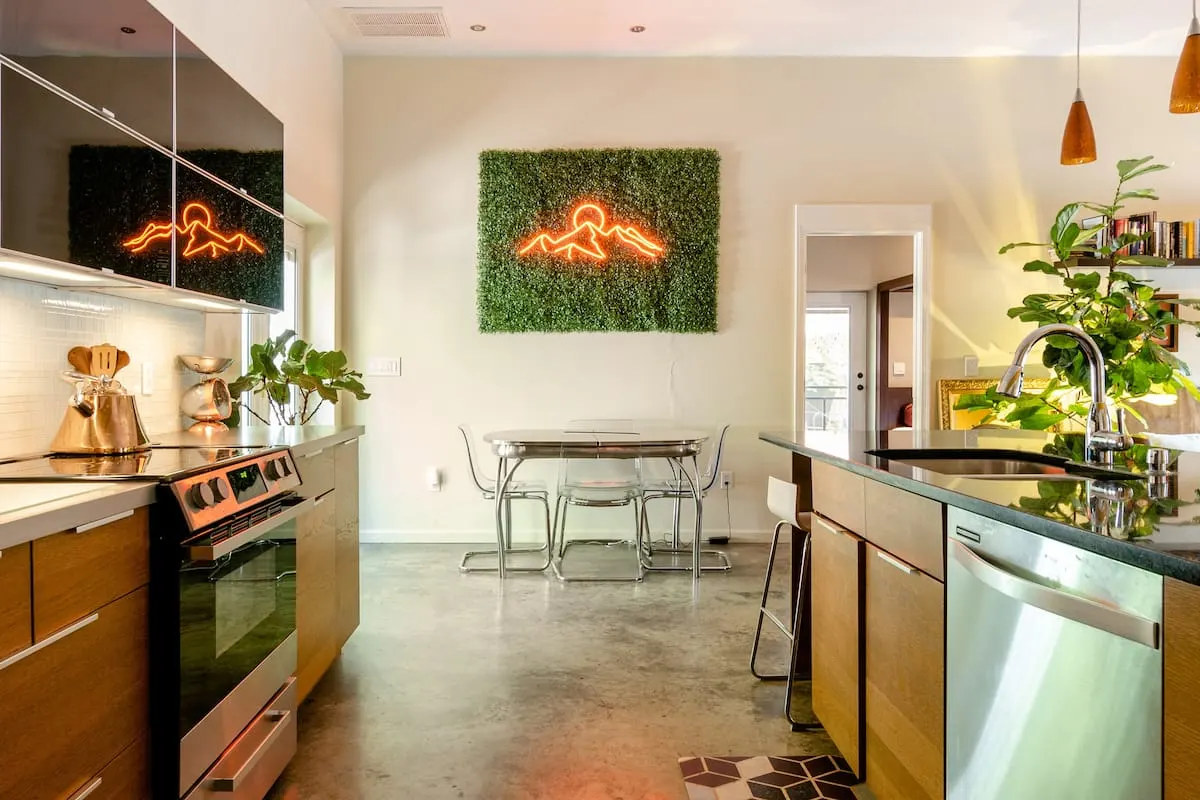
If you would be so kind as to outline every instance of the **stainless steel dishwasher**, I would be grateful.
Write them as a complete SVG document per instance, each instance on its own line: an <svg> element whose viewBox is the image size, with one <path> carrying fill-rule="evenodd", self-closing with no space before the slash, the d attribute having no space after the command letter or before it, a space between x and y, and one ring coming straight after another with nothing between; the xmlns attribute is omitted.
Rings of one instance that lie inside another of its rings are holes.
<svg viewBox="0 0 1200 800"><path fill-rule="evenodd" d="M1157 800L1162 797L1162 577L1065 544L952 507L947 518L946 768L948 800L1007 800L1045 798L1068 800Z"/></svg>

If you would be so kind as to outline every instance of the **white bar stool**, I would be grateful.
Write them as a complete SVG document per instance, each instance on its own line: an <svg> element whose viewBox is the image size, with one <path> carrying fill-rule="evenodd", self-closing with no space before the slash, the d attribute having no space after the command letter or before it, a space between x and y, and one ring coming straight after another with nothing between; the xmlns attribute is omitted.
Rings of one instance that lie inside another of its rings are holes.
<svg viewBox="0 0 1200 800"><path fill-rule="evenodd" d="M811 514L798 512L798 489L795 484L770 476L768 480L767 504L769 509L779 520L774 528L750 661L750 670L756 678L766 681L786 680L786 691L784 701L784 713L793 731L815 731L824 728L818 723L800 722L794 718L791 707L798 651L798 634L803 607L803 595L810 567L810 539ZM781 534L784 529L792 531L793 526L802 530L804 538L794 612L790 627L767 607L773 568ZM756 664L764 619L769 619L790 642L788 664L787 674L769 674L761 672Z"/></svg>

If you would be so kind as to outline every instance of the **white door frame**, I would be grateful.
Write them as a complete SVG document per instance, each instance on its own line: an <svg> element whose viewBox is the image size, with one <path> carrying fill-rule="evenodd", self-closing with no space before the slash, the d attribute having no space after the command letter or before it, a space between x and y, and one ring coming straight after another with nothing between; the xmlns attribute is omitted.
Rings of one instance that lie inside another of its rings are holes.
<svg viewBox="0 0 1200 800"><path fill-rule="evenodd" d="M932 254L932 206L927 204L898 205L847 204L807 205L797 203L794 208L795 224L793 326L793 437L804 437L804 324L807 264L807 239L811 236L912 236L914 244L913 265L914 289L913 427L918 431L928 431L932 420L931 391L931 320L933 265Z"/></svg>

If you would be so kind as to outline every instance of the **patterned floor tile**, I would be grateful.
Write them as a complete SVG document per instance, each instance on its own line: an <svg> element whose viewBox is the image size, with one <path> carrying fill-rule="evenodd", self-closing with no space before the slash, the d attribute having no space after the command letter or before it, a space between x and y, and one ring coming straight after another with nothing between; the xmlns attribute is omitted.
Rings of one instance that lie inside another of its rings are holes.
<svg viewBox="0 0 1200 800"><path fill-rule="evenodd" d="M850 787L858 784L858 780L850 770L847 762L839 756L759 756L687 757L679 759L681 773L684 778L689 800L854 800L855 796Z"/></svg>

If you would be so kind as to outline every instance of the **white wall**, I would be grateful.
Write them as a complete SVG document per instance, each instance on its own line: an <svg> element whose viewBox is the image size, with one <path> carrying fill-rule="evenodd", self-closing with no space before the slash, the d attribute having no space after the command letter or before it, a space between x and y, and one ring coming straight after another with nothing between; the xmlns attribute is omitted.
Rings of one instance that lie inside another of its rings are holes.
<svg viewBox="0 0 1200 800"><path fill-rule="evenodd" d="M913 292L891 292L888 299L888 373L886 377L888 386L895 388L907 388L913 386L914 333ZM894 367L897 362L905 363L905 375L896 375Z"/></svg>
<svg viewBox="0 0 1200 800"><path fill-rule="evenodd" d="M911 236L810 236L807 240L807 290L813 292L864 291L874 292L879 283L912 274L914 267L914 244Z"/></svg>
<svg viewBox="0 0 1200 800"><path fill-rule="evenodd" d="M996 256L1000 244L1041 235L1058 205L1073 199L1110 196L1116 159L1151 153L1177 167L1151 181L1171 203L1195 203L1200 182L1200 118L1169 115L1164 105L1174 66L1173 59L1085 59L1084 74L1102 160L1092 166L1059 167L1059 139L1073 88L1073 63L1066 59L475 60L349 59L346 68L346 195L348 346L355 361L386 354L404 357L404 377L371 382L374 397L354 410L370 431L364 454L363 527L392 538L487 538L490 508L470 491L454 423L470 421L479 429L556 423L574 416L667 416L736 424L728 465L738 474L732 507L734 529L768 529L763 492L766 473L788 474L788 459L755 440L756 430L790 422L793 207L798 203L931 203L934 207L933 376L958 374L963 354L976 353L985 369L999 370L1026 329L1003 312L1019 298L1048 284L1021 272L1022 254ZM703 336L653 334L479 335L475 317L477 154L483 149L611 146L716 146L723 154L719 334ZM423 488L426 465L443 466L449 481L441 494ZM714 532L724 526L720 497L707 518Z"/></svg>

